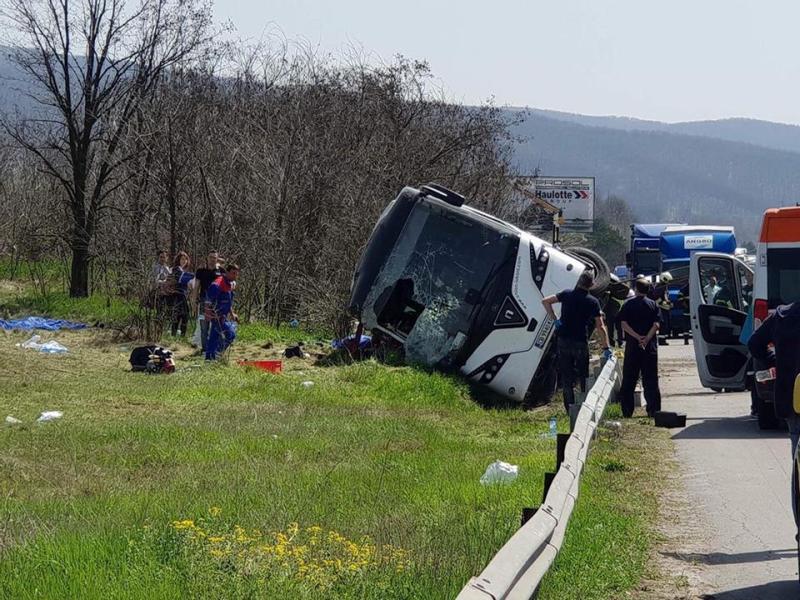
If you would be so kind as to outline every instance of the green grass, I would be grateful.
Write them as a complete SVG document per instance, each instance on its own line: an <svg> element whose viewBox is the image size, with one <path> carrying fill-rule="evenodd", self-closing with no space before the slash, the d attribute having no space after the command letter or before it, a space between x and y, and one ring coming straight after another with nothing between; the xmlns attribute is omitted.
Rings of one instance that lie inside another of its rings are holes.
<svg viewBox="0 0 800 600"><path fill-rule="evenodd" d="M142 310L138 302L97 293L85 298L70 298L68 292L60 290L56 285L51 285L45 293L35 292L35 287L26 282L0 282L0 318L18 316L33 315L72 320L92 324L100 323L106 326L123 326ZM308 344L330 339L328 332L312 330L302 327L292 327L287 324L275 326L259 322L240 324L237 335L239 341L288 345L302 342Z"/></svg>
<svg viewBox="0 0 800 600"><path fill-rule="evenodd" d="M0 598L452 598L518 528L521 509L541 502L543 473L554 469L555 443L545 435L549 418L557 414L561 432L569 426L556 407L532 412L481 409L460 379L405 367L392 367L371 361L341 366L323 366L314 360L284 360L285 374L276 376L234 366L239 358L276 358L285 345L303 341L319 356L318 335L296 328L243 324L229 364L207 365L178 342L179 371L171 376L130 374L126 360L132 346L112 343L109 334L91 331L48 334L71 348L67 355L47 356L14 347L27 333L0 334L0 419L10 414L25 421L21 426L0 426ZM540 589L540 598L616 598L637 585L652 542L650 527L660 483L657 447L665 438L644 424L633 422L622 437L599 439L589 458L578 502L563 549ZM389 560L376 560L355 573L333 566L334 582L321 583L283 563L265 562L258 552L294 522L304 531L316 525L362 548L388 545L408 553L408 564L401 569ZM77 300L51 295L50 303L37 305L26 287L0 287L0 308L92 321L104 313L122 315L131 307L98 297ZM259 542L230 542L230 557L212 557L207 546L182 536L169 524L189 518L223 540L234 540L237 525ZM484 487L478 481L487 464L498 459L520 465L521 476L513 485ZM65 418L52 424L33 423L42 410L62 410ZM221 509L219 518L206 524L212 506Z"/></svg>

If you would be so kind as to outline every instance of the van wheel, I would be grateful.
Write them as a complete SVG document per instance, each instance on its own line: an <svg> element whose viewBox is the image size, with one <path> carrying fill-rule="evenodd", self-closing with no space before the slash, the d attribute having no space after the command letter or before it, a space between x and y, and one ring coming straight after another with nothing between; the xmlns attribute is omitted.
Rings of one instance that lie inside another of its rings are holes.
<svg viewBox="0 0 800 600"><path fill-rule="evenodd" d="M590 293L595 296L600 296L606 291L611 282L611 276L610 269L607 263L599 254L592 250L581 247L572 247L562 249L565 253L587 264L594 270L595 278L594 284L590 290Z"/></svg>

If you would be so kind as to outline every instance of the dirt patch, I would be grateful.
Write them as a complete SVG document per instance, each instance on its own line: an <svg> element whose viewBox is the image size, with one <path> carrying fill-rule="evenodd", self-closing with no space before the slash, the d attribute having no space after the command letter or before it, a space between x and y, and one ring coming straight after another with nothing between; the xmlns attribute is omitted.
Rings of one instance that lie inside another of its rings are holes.
<svg viewBox="0 0 800 600"><path fill-rule="evenodd" d="M662 469L662 487L659 502L658 520L654 528L657 539L648 562L647 572L638 589L626 596L635 600L698 600L708 597L709 590L702 561L693 559L694 556L701 556L706 551L707 540L689 517L693 514L684 485L680 477L671 439L663 438L656 442L653 450L662 452L669 457L664 463Z"/></svg>

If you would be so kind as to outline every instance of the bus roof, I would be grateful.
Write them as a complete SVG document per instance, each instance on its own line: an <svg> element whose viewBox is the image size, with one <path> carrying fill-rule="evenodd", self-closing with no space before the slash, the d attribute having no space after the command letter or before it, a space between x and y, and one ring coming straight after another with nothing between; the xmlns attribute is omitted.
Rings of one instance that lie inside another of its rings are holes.
<svg viewBox="0 0 800 600"><path fill-rule="evenodd" d="M763 219L759 241L764 243L777 242L800 242L800 207L796 206L794 207L770 208L765 211Z"/></svg>

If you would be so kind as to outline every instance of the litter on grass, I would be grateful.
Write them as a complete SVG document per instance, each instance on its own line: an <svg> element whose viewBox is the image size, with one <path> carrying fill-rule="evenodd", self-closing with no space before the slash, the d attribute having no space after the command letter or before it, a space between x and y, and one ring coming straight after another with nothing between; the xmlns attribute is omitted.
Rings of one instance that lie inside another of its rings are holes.
<svg viewBox="0 0 800 600"><path fill-rule="evenodd" d="M303 383L302 381L302 386L308 388L312 387L315 385L313 381L304 381Z"/></svg>
<svg viewBox="0 0 800 600"><path fill-rule="evenodd" d="M341 339L332 340L331 345L332 348L338 350L348 348L355 341L356 337L354 334ZM358 346L361 351L371 348L372 344L372 340L371 336L365 335L361 335Z"/></svg>
<svg viewBox="0 0 800 600"><path fill-rule="evenodd" d="M497 483L511 483L518 477L519 467L502 461L495 461L489 465L480 480L480 484L487 485Z"/></svg>
<svg viewBox="0 0 800 600"><path fill-rule="evenodd" d="M306 359L311 356L302 349L302 344L297 344L299 345L289 347L284 350L283 356L287 358L299 358Z"/></svg>
<svg viewBox="0 0 800 600"><path fill-rule="evenodd" d="M41 422L39 423L54 421L62 418L64 414L60 411L43 411L37 419L37 422Z"/></svg>
<svg viewBox="0 0 800 600"><path fill-rule="evenodd" d="M5 423L12 425L19 424L23 423L22 422L22 421L10 415L9 415L5 417Z"/></svg>
<svg viewBox="0 0 800 600"><path fill-rule="evenodd" d="M6 320L0 319L0 329L9 330L17 329L26 330L42 329L52 331L63 329L77 330L87 328L88 324L41 317L28 316L20 319Z"/></svg>
<svg viewBox="0 0 800 600"><path fill-rule="evenodd" d="M43 344L41 341L41 335L36 334L24 342L17 344L18 347L36 350L45 353L57 354L65 353L69 350L57 341L52 340Z"/></svg>

